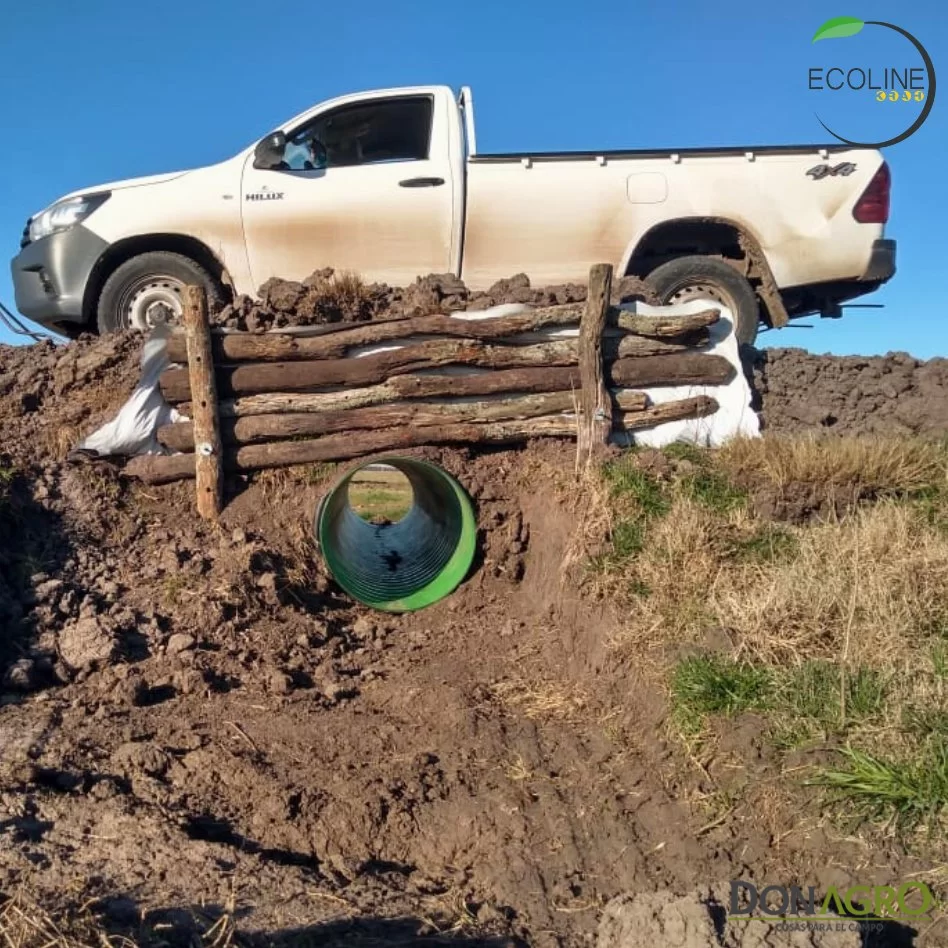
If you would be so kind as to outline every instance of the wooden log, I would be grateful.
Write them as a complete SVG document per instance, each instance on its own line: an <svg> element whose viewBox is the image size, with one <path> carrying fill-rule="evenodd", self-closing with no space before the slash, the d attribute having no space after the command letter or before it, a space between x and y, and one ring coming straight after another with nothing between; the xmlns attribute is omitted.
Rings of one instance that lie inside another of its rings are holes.
<svg viewBox="0 0 948 948"><path fill-rule="evenodd" d="M278 332L260 333L231 332L215 334L212 339L213 352L218 364L229 362L288 362L342 357L352 348L422 335L487 340L497 340L545 328L578 325L584 309L583 303L541 308L507 317L472 319L436 315L393 320L383 320L360 324L343 323L319 327L320 335L306 336ZM712 324L720 317L718 309L676 318L639 316L613 307L609 311L609 326L650 338L663 339L675 338ZM176 334L167 341L167 353L172 362L183 362L187 359L184 337Z"/></svg>
<svg viewBox="0 0 948 948"><path fill-rule="evenodd" d="M248 364L218 369L218 384L224 395L253 394L275 391L303 391L343 385L363 386L381 382L390 377L422 369L459 365L499 368L512 367L571 365L576 362L576 344L569 339L532 346L512 347L489 346L477 340L432 340L359 358L346 358L320 361ZM162 393L169 403L179 403L190 398L187 373L181 368L172 368L163 373L160 381Z"/></svg>
<svg viewBox="0 0 948 948"><path fill-rule="evenodd" d="M604 372L607 384L613 388L627 387L642 388L662 386L695 385L714 385L725 384L733 378L734 370L730 362L722 356L696 353L680 353L646 358L627 358L605 363Z"/></svg>
<svg viewBox="0 0 948 948"><path fill-rule="evenodd" d="M652 405L641 411L621 411L614 415L613 431L628 432L653 427L662 423L686 419L707 417L718 410L718 403L714 398L707 396L696 396L684 399Z"/></svg>
<svg viewBox="0 0 948 948"><path fill-rule="evenodd" d="M490 401L456 402L406 402L347 410L309 413L284 413L224 419L221 426L224 443L242 445L352 431L403 426L433 426L456 423L518 420L576 410L576 397L572 391L511 397ZM167 447L178 452L191 452L193 445L191 422L180 422L164 426L158 430L158 440ZM612 401L620 409L631 412L644 410L648 403L644 393L628 390L620 390L611 394Z"/></svg>
<svg viewBox="0 0 948 948"><path fill-rule="evenodd" d="M436 340L359 358L304 362L246 364L219 369L217 374L218 390L226 396L261 394L271 392L304 392L333 387L365 387L424 369L458 365L495 368L498 374L511 367L523 367L528 371L556 371L555 367L566 368L570 379L578 376L568 368L576 361L576 345L570 339L530 346L506 347L491 346L477 341ZM684 365L692 358L719 359L683 351L644 358L618 359L614 364L639 362L645 378L651 373L666 374L676 358ZM172 367L163 373L160 380L161 393L170 404L178 404L191 398L187 370ZM526 391L557 391L569 386L558 388L531 388Z"/></svg>
<svg viewBox="0 0 948 948"><path fill-rule="evenodd" d="M610 312L610 325L616 326L632 333L658 339L679 337L695 331L709 327L720 320L720 310L710 309L687 315L654 317L615 309Z"/></svg>
<svg viewBox="0 0 948 948"><path fill-rule="evenodd" d="M590 269L586 307L580 326L578 352L581 387L579 395L580 422L578 432L577 463L581 466L591 462L593 458L601 456L607 445L612 426L612 405L605 381L603 361L603 337L610 300L613 270L610 264L597 264Z"/></svg>
<svg viewBox="0 0 948 948"><path fill-rule="evenodd" d="M228 466L234 470L245 471L310 463L347 460L381 452L420 446L456 443L473 444L515 444L537 437L575 437L577 431L575 418L555 416L532 419L480 424L450 424L437 427L412 427L329 435L309 441L275 442L241 447L227 456ZM617 431L633 430L672 420L709 414L718 407L712 398L698 397L654 406L644 410L616 415L615 426ZM194 477L194 455L182 454L170 456L141 456L134 458L126 465L125 472L150 484L162 484Z"/></svg>
<svg viewBox="0 0 948 948"><path fill-rule="evenodd" d="M196 477L196 502L199 515L206 520L217 519L222 505L222 445L219 427L217 395L206 299L203 287L189 285L184 288L183 320L187 350L189 387L194 396L192 403L194 464Z"/></svg>
<svg viewBox="0 0 948 948"><path fill-rule="evenodd" d="M548 393L578 390L581 385L576 367L496 370L492 372L460 376L410 375L396 376L379 385L319 393L290 393L281 391L223 401L219 409L223 417L238 417L285 412L311 412L341 410L388 403L404 399L427 398L475 397L521 393ZM727 382L733 373L730 363L721 356L690 353L682 355L664 355L646 359L621 359L607 366L607 375L613 388L637 388L635 365L640 362L644 368L637 374L647 385L696 384L716 385Z"/></svg>
<svg viewBox="0 0 948 948"><path fill-rule="evenodd" d="M237 332L216 334L213 344L220 361L290 361L342 357L349 349L420 335L456 337L474 339L496 339L549 327L578 325L583 308L583 303L544 307L506 317L470 319L441 315L434 315L388 320L379 320L361 324L343 323L318 328L319 335L305 336L290 333L270 332L261 334ZM168 342L167 351L171 361L181 361L184 353L180 336L174 334Z"/></svg>
<svg viewBox="0 0 948 948"><path fill-rule="evenodd" d="M662 354L671 354L699 349L709 344L709 334L706 329L698 329L673 340L653 338L630 334L610 337L608 327L603 336L603 350L604 358L609 359L635 357L644 357Z"/></svg>

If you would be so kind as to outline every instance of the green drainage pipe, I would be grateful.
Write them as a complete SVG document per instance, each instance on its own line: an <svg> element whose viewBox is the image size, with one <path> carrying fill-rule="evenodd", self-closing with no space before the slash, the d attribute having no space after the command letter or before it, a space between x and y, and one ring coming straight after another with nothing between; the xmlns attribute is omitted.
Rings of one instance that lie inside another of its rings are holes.
<svg viewBox="0 0 948 948"><path fill-rule="evenodd" d="M317 543L336 582L355 599L378 610L397 612L416 610L437 602L452 592L466 576L474 557L476 541L476 520L470 499L459 483L444 470L429 462L403 457L387 457L370 462L389 465L405 475L413 491L413 506L397 524L375 524L364 521L350 506L348 492L350 481L363 467L350 471L323 498L316 513L315 528Z"/></svg>

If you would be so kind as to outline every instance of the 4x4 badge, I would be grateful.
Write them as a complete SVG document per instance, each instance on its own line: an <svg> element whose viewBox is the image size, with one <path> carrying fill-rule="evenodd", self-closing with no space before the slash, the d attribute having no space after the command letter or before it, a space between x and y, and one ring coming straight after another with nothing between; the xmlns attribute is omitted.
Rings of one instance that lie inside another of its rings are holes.
<svg viewBox="0 0 948 948"><path fill-rule="evenodd" d="M828 176L847 176L855 172L857 167L855 163L849 162L843 162L834 166L827 164L822 164L816 165L806 171L806 175L810 176L814 180L819 180Z"/></svg>

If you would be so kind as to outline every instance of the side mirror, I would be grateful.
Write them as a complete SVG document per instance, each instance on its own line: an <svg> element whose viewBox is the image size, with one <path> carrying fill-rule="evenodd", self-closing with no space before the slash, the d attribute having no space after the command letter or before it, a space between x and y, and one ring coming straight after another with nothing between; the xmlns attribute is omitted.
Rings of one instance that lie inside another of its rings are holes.
<svg viewBox="0 0 948 948"><path fill-rule="evenodd" d="M254 167L258 169L271 169L276 167L282 162L287 142L285 132L277 131L267 136L258 143L254 152Z"/></svg>

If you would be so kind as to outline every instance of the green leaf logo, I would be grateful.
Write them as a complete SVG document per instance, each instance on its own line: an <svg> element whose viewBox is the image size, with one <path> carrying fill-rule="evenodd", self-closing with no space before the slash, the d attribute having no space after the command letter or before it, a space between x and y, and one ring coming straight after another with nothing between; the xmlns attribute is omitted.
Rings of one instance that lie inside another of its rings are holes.
<svg viewBox="0 0 948 948"><path fill-rule="evenodd" d="M818 29L813 38L812 42L826 39L847 37L859 33L865 24L862 20L853 17L844 16L829 19Z"/></svg>

